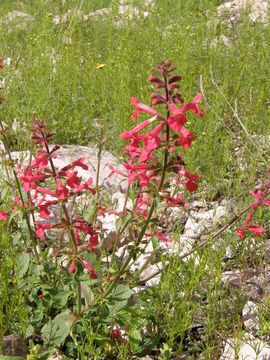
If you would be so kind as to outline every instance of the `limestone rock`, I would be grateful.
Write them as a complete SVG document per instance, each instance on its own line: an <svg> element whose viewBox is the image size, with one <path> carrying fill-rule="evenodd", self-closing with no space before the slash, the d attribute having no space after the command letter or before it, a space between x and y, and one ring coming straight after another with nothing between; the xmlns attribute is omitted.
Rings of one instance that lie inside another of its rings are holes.
<svg viewBox="0 0 270 360"><path fill-rule="evenodd" d="M23 339L17 335L15 334L10 334L12 335L5 336L3 337L2 342L2 353L3 355L16 356L20 356L26 358L27 352L27 347Z"/></svg>
<svg viewBox="0 0 270 360"><path fill-rule="evenodd" d="M230 360L234 359L245 360L249 359L252 360L270 360L270 347L262 341L261 341L250 334L246 334L240 342L235 339L230 339L226 340L226 344L223 353L220 358L220 360Z"/></svg>
<svg viewBox="0 0 270 360"><path fill-rule="evenodd" d="M218 6L217 11L217 16L220 21L223 18L228 14L228 28L239 21L241 16L241 11L249 11L249 16L252 22L259 21L266 25L267 23L268 2L263 0L235 0L231 1L228 1Z"/></svg>
<svg viewBox="0 0 270 360"><path fill-rule="evenodd" d="M227 212L226 207L222 206L218 206L215 210L213 209L206 211L197 212L193 211L190 214L190 216L187 221L185 225L184 234L184 236L195 239L200 237L202 233L206 230L209 230L214 226L225 216Z"/></svg>
<svg viewBox="0 0 270 360"><path fill-rule="evenodd" d="M26 13L21 11L15 10L13 10L6 15L6 19L9 21L13 21L19 18L19 19L28 20L32 20L35 18L29 14Z"/></svg>
<svg viewBox="0 0 270 360"><path fill-rule="evenodd" d="M259 330L259 312L257 306L254 302L250 301L248 301L245 305L243 309L242 313L244 324L247 329L248 330L253 333L256 333L257 330Z"/></svg>

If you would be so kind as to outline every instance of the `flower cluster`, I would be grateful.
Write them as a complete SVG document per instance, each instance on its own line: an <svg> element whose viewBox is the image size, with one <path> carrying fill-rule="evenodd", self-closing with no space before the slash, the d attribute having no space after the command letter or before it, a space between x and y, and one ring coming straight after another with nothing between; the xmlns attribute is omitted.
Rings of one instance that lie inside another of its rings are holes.
<svg viewBox="0 0 270 360"><path fill-rule="evenodd" d="M56 152L60 146L54 146L51 150L48 143L54 134L52 131L47 131L43 120L34 122L31 134L31 138L34 143L39 146L36 155L29 165L17 165L17 176L23 187L23 191L28 193L31 201L30 205L36 208L41 219L48 219L51 215L51 206L60 206L63 216L56 224L39 221L35 221L36 235L40 238L45 237L46 230L51 229L61 229L63 233L68 233L73 239L76 250L69 271L72 274L75 270L75 264L78 259L89 271L91 278L95 278L95 274L93 269L87 261L83 259L78 250L83 250L87 248L95 253L95 247L98 243L98 233L85 219L77 214L69 214L66 205L69 199L86 190L95 195L95 190L90 187L92 180L91 176L84 184L78 175L78 171L74 168L79 167L87 170L88 166L84 163L85 159L81 158L71 163L57 171L54 166L53 159L56 158ZM17 205L20 206L20 201L17 201ZM0 215L4 217L5 213Z"/></svg>
<svg viewBox="0 0 270 360"><path fill-rule="evenodd" d="M251 205L253 211L247 215L246 219L243 225L237 229L236 234L241 240L244 237L246 232L250 232L251 233L256 237L261 237L261 234L264 230L262 226L260 225L254 225L253 222L253 217L256 212L260 206L270 206L270 196L269 198L270 190L270 181L268 180L264 183L264 187L263 192L260 188L256 193L252 189L249 193L255 200ZM268 177L270 177L270 168L268 171Z"/></svg>
<svg viewBox="0 0 270 360"><path fill-rule="evenodd" d="M156 89L162 90L159 93L155 92L151 93L152 107L140 102L134 97L131 98L131 104L135 106L135 110L131 117L134 122L142 112L152 116L148 119L143 121L130 130L126 130L119 136L130 143L125 146L125 153L128 157L128 161L122 164L125 170L121 171L110 166L111 171L111 175L115 173L122 175L128 179L129 184L138 183L139 187L136 204L134 211L134 216L140 214L146 219L153 200L156 196L160 196L160 200L164 200L166 205L172 207L186 206L186 204L182 199L182 194L179 189L183 186L190 192L196 191L198 187L197 183L200 177L198 174L192 174L186 170L186 166L179 151L179 148L188 149L195 138L194 134L188 130L185 126L187 122L187 113L190 109L192 113L203 117L203 112L198 105L202 98L200 93L196 95L193 101L187 104L183 105L184 100L179 91L179 83L182 79L180 75L171 75L176 67L171 65L171 61L168 60L155 67L158 76L151 75L148 80L155 85ZM153 107L157 105L163 105L166 109L166 115L163 115ZM175 185L175 190L171 193L171 189L166 182ZM163 161L159 161L161 152L163 152ZM159 232L159 239L163 239ZM167 182L164 180L167 175Z"/></svg>

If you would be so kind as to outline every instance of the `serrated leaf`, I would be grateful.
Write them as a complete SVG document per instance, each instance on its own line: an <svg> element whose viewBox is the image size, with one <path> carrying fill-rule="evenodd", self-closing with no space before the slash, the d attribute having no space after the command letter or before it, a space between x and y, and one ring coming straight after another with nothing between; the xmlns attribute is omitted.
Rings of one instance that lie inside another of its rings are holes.
<svg viewBox="0 0 270 360"><path fill-rule="evenodd" d="M130 289L126 286L122 284L118 285L112 295L113 298L117 300L129 299L132 293Z"/></svg>
<svg viewBox="0 0 270 360"><path fill-rule="evenodd" d="M110 313L110 314L113 318L118 312L124 308L125 308L132 293L130 289L124 285L122 284L117 286L115 290L112 294L110 298L110 302L108 305Z"/></svg>
<svg viewBox="0 0 270 360"><path fill-rule="evenodd" d="M34 332L34 327L30 324L29 324L26 329L25 336L25 338L27 338L31 336L32 336L32 335Z"/></svg>
<svg viewBox="0 0 270 360"><path fill-rule="evenodd" d="M22 277L27 273L30 261L30 257L29 253L27 253L23 252L18 255L16 259L17 268L17 272L20 278L21 277Z"/></svg>
<svg viewBox="0 0 270 360"><path fill-rule="evenodd" d="M50 321L45 325L43 327L41 331L44 344L51 346L58 346L63 343L67 336L69 335L72 324L72 320L69 312L63 312L55 317L54 320Z"/></svg>
<svg viewBox="0 0 270 360"><path fill-rule="evenodd" d="M135 351L137 350L139 346L142 339L140 331L136 329L132 329L134 330L129 331L128 336L130 345L132 350Z"/></svg>

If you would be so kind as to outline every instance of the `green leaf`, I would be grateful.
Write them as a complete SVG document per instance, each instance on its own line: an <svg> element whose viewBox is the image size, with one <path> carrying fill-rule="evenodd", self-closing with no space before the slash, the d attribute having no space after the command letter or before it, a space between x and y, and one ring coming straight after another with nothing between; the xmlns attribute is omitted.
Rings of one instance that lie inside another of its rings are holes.
<svg viewBox="0 0 270 360"><path fill-rule="evenodd" d="M142 339L140 331L136 329L131 329L133 330L129 331L128 336L131 348L134 351L136 351L138 348Z"/></svg>
<svg viewBox="0 0 270 360"><path fill-rule="evenodd" d="M30 324L29 324L26 329L25 336L25 338L27 338L31 336L32 336L32 335L34 332L34 327Z"/></svg>
<svg viewBox="0 0 270 360"><path fill-rule="evenodd" d="M19 277L23 277L27 272L29 266L30 260L30 255L28 253L22 252L24 253L20 253L17 257L17 262L16 260L17 266L17 272L19 276Z"/></svg>
<svg viewBox="0 0 270 360"><path fill-rule="evenodd" d="M66 304L68 300L68 298L72 295L72 291L68 290L59 290L53 297L53 303L55 308L59 308L59 309L63 308Z"/></svg>
<svg viewBox="0 0 270 360"><path fill-rule="evenodd" d="M129 299L132 293L132 291L126 286L122 284L118 285L113 293L112 297L118 300Z"/></svg>
<svg viewBox="0 0 270 360"><path fill-rule="evenodd" d="M110 313L110 314L113 318L121 309L125 308L132 293L130 289L124 285L122 284L118 285L112 294L110 298L110 302L108 305Z"/></svg>
<svg viewBox="0 0 270 360"><path fill-rule="evenodd" d="M123 224L123 220L120 218L118 218L115 223L116 229L118 231L122 225Z"/></svg>
<svg viewBox="0 0 270 360"><path fill-rule="evenodd" d="M63 312L55 317L53 321L50 320L42 329L41 331L44 344L51 346L58 346L64 342L68 335L69 335L72 324L71 314L68 312Z"/></svg>

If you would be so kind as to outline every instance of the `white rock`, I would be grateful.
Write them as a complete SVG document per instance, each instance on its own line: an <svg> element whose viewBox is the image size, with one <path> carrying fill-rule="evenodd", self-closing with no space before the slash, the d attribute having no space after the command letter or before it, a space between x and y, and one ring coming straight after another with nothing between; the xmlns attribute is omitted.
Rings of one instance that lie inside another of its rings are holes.
<svg viewBox="0 0 270 360"><path fill-rule="evenodd" d="M186 238L198 238L201 234L203 232L204 228L201 224L197 223L194 219L190 217L187 221L185 225L184 234Z"/></svg>
<svg viewBox="0 0 270 360"><path fill-rule="evenodd" d="M243 360L270 360L270 347L262 341L261 341L250 334L246 334L240 342L235 339L227 339L225 347L223 353L220 358L220 360L232 360L236 359Z"/></svg>
<svg viewBox="0 0 270 360"><path fill-rule="evenodd" d="M102 225L102 229L104 232L104 240L101 246L101 249L106 249L110 248L113 244L115 239L116 239L116 220L119 218L114 214L107 214L106 212L105 217L99 216L98 219L101 223Z"/></svg>
<svg viewBox="0 0 270 360"><path fill-rule="evenodd" d="M254 302L248 300L244 307L242 313L244 324L247 329L252 332L257 332L255 331L259 330L259 312L257 306Z"/></svg>
<svg viewBox="0 0 270 360"><path fill-rule="evenodd" d="M32 20L35 18L29 14L26 13L21 11L16 10L12 10L14 11L10 12L6 15L6 19L9 21L13 21L17 19L18 18L23 18L25 20Z"/></svg>
<svg viewBox="0 0 270 360"><path fill-rule="evenodd" d="M214 212L214 209L209 210L205 212L198 212L192 211L185 225L184 231L184 235L187 237L192 238L199 238L204 231L206 230L210 230L213 226L217 225L221 218L225 216L227 212L226 207L222 206L217 206L217 207Z"/></svg>
<svg viewBox="0 0 270 360"><path fill-rule="evenodd" d="M97 155L94 149L89 147L84 146L72 145L61 145L60 149L55 152L56 155L56 159L52 159L57 170L59 170L70 163L82 157L86 158L85 159L85 163L88 167L88 171L78 167L74 169L78 171L78 176L81 176L83 181L87 181L92 176L94 184L95 182L97 165L98 163L97 159ZM115 174L112 178L108 178L111 172L108 166L109 164L115 167L119 167L116 159L113 155L108 152L104 151L101 160L100 167L99 180L99 184L105 187L113 192L117 190L121 192L125 192L127 188L127 181L120 176L116 175ZM14 152L12 157L17 158L21 155L24 156L28 153ZM54 146L51 144L50 149Z"/></svg>
<svg viewBox="0 0 270 360"><path fill-rule="evenodd" d="M241 274L240 270L239 270L235 269L237 270L227 271L222 274L221 281L221 283L224 287L227 283L229 284L236 287L240 287L241 283Z"/></svg>
<svg viewBox="0 0 270 360"><path fill-rule="evenodd" d="M252 269L246 269L241 271L238 269L232 269L234 270L223 272L223 273L221 277L221 285L224 286L228 285L234 286L239 288L239 287L254 275L254 273Z"/></svg>
<svg viewBox="0 0 270 360"><path fill-rule="evenodd" d="M263 0L235 0L231 1L228 1L218 6L217 11L218 18L222 18L227 12L229 15L228 23L229 27L240 19L241 11L249 10L249 17L253 22L260 21L264 24L267 24L268 2Z"/></svg>
<svg viewBox="0 0 270 360"><path fill-rule="evenodd" d="M92 17L108 15L111 13L112 9L110 8L103 8L99 9L84 15L83 18L84 21L88 21L90 17Z"/></svg>

